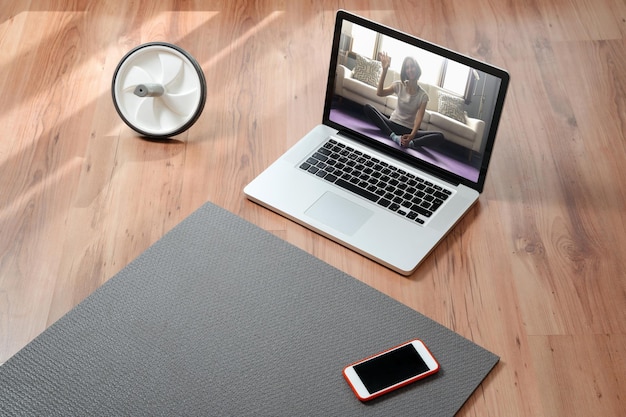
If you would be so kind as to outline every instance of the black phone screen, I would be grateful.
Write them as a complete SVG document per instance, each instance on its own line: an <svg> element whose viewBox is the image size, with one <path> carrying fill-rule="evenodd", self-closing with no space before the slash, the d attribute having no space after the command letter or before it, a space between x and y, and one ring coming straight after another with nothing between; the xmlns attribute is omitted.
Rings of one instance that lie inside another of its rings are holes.
<svg viewBox="0 0 626 417"><path fill-rule="evenodd" d="M413 377L429 371L429 368L422 358L411 344L408 344L361 363L354 366L354 370L360 378L367 390L372 394L399 383Z"/></svg>

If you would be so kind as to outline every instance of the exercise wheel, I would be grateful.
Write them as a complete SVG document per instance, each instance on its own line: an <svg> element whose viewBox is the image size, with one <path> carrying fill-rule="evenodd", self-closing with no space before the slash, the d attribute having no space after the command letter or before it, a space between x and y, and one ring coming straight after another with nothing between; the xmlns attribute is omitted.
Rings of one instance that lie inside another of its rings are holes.
<svg viewBox="0 0 626 417"><path fill-rule="evenodd" d="M154 138L165 138L179 134L187 130L195 123L202 112L206 101L206 81L201 67L193 57L181 48L172 44L161 42L151 42L136 47L126 54L119 63L113 75L111 91L116 111L126 124L141 135Z"/></svg>

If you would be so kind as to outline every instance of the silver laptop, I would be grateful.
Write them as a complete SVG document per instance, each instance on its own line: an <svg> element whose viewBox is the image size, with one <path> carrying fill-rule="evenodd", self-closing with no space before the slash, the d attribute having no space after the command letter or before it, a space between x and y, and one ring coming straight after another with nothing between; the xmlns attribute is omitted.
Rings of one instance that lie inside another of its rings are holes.
<svg viewBox="0 0 626 417"><path fill-rule="evenodd" d="M338 11L336 20L322 123L314 128L276 161L245 187L244 192L249 199L309 228L403 275L410 275L477 200L483 188L509 81L506 71L344 11Z"/></svg>

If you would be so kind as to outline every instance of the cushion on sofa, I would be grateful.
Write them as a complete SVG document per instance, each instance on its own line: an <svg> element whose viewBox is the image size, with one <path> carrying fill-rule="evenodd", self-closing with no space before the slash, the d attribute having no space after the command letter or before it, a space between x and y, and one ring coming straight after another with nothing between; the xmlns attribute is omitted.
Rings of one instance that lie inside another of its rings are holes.
<svg viewBox="0 0 626 417"><path fill-rule="evenodd" d="M355 79L363 82L373 87L377 87L380 77L382 70L382 65L380 61L371 60L360 55L356 55L356 64L352 76Z"/></svg>
<svg viewBox="0 0 626 417"><path fill-rule="evenodd" d="M439 94L438 107L438 112L455 120L461 123L466 124L466 115L463 109L464 101L462 98L443 93Z"/></svg>

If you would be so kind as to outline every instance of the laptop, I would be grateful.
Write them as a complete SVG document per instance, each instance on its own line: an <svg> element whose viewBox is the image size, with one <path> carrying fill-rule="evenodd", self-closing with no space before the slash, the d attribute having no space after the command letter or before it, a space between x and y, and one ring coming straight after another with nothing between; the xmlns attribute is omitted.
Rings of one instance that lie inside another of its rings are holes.
<svg viewBox="0 0 626 417"><path fill-rule="evenodd" d="M336 18L322 123L316 126L243 189L247 198L355 251L403 275L410 275L478 199L484 185L509 81L509 74L504 70L340 9ZM418 111L422 110L419 133L403 137L398 124L408 130L407 121L414 117L414 124L418 123L417 113L409 113L410 101L419 94ZM416 67L410 68L409 62L417 62L420 72L417 89L414 84ZM424 92L428 98L423 110ZM380 83L384 94L377 94ZM399 89L391 94L389 88Z"/></svg>

